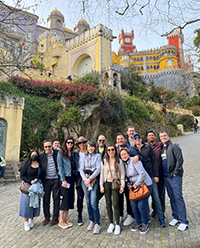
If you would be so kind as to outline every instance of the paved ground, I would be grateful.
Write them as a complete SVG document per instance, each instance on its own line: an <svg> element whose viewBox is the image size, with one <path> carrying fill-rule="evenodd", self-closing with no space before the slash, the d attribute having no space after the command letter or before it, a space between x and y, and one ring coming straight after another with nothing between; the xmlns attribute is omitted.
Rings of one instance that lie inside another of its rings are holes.
<svg viewBox="0 0 200 248"><path fill-rule="evenodd" d="M200 143L200 132L196 134L190 133L177 140L183 151L185 163L184 164L184 181L183 186L184 198L186 203L188 219L190 223L186 232L182 233L173 227L161 228L154 218L150 225L150 230L147 234L142 235L138 232L135 233L131 232L130 227L122 227L122 232L120 236L109 235L105 232L108 226L108 220L105 219L105 202L103 198L100 203L101 223L102 231L100 235L94 235L87 231L87 212L85 207L83 215L85 223L81 228L77 224L77 214L75 210L70 212L70 219L74 224L73 228L64 230L56 226L52 227L46 226L42 227L43 214L35 220L35 226L30 232L25 232L23 228L23 219L18 216L19 202L19 189L20 183L1 183L0 186L1 193L0 198L0 247L31 247L66 247L70 248L75 247L106 247L110 248L115 247L145 247L149 248L154 247L158 248L177 247L200 247L200 196L199 192L200 186L200 172L199 167L200 155L199 151ZM166 198L166 218L167 224L171 219L171 211L168 198Z"/></svg>

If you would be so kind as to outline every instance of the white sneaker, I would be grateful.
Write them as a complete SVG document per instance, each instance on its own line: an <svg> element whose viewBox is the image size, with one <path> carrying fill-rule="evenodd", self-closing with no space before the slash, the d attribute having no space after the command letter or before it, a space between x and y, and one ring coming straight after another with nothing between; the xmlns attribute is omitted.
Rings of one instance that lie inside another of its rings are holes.
<svg viewBox="0 0 200 248"><path fill-rule="evenodd" d="M123 224L124 226L128 226L134 222L134 218L133 218L129 215L127 215L127 217Z"/></svg>
<svg viewBox="0 0 200 248"><path fill-rule="evenodd" d="M33 228L34 226L34 221L31 219L29 219L29 224L30 228Z"/></svg>
<svg viewBox="0 0 200 248"><path fill-rule="evenodd" d="M28 221L24 222L24 227L25 231L29 231L30 229L30 227Z"/></svg>
<svg viewBox="0 0 200 248"><path fill-rule="evenodd" d="M120 233L120 225L116 225L115 228L115 232L114 233L115 235L119 235Z"/></svg>
<svg viewBox="0 0 200 248"><path fill-rule="evenodd" d="M175 219L172 219L169 223L170 226L176 226L176 225L179 221L178 220L174 218Z"/></svg>
<svg viewBox="0 0 200 248"><path fill-rule="evenodd" d="M110 223L109 228L108 226L107 233L109 234L113 233L114 229L115 228L113 223Z"/></svg>
<svg viewBox="0 0 200 248"><path fill-rule="evenodd" d="M90 221L90 222L87 228L88 231L92 231L94 227L94 222Z"/></svg>
<svg viewBox="0 0 200 248"><path fill-rule="evenodd" d="M99 224L95 224L94 227L93 234L99 234L101 229L100 225Z"/></svg>
<svg viewBox="0 0 200 248"><path fill-rule="evenodd" d="M181 223L178 227L177 229L180 231L185 231L188 227L188 225L183 223Z"/></svg>

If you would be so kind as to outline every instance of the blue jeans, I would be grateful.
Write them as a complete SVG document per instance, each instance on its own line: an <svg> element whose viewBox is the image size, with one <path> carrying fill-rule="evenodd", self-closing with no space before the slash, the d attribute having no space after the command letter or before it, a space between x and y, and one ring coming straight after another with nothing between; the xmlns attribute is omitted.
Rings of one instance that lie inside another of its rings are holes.
<svg viewBox="0 0 200 248"><path fill-rule="evenodd" d="M3 167L0 167L1 175L0 173L0 178L3 178L5 171L6 167L5 166L1 166Z"/></svg>
<svg viewBox="0 0 200 248"><path fill-rule="evenodd" d="M148 199L151 193L152 187L153 186L149 186L150 190L150 194L146 197L138 201L130 201L130 202L132 209L133 214L137 224L142 224L142 223L146 225L148 224L149 218L148 201Z"/></svg>
<svg viewBox="0 0 200 248"><path fill-rule="evenodd" d="M153 202L155 211L158 218L158 219L162 219L164 218L164 214L162 208L161 202L159 197L159 193L157 184L154 180L154 178L150 178L152 179L152 194L151 192L152 202Z"/></svg>
<svg viewBox="0 0 200 248"><path fill-rule="evenodd" d="M166 177L165 178L165 187L166 185L168 195L170 199L170 202L172 210L172 214L174 218L181 221L181 223L186 224L188 224L189 223L187 219L186 213L186 209L184 200L182 194L182 177L178 176L173 176L172 178Z"/></svg>
<svg viewBox="0 0 200 248"><path fill-rule="evenodd" d="M98 204L97 187L97 182L95 182L95 185L93 189L89 191L88 192L88 188L85 185L83 181L82 182L82 187L84 192L87 205L87 208L90 222L91 221L95 223L93 224L100 224L100 217Z"/></svg>

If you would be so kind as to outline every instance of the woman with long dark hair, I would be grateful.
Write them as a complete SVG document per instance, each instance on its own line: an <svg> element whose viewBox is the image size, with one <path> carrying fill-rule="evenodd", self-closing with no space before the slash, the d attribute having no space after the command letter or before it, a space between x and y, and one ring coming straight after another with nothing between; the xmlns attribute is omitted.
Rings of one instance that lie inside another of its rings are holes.
<svg viewBox="0 0 200 248"><path fill-rule="evenodd" d="M82 186L85 196L87 204L87 208L90 222L87 229L88 231L92 231L93 229L93 234L99 234L100 232L100 216L99 211L97 190L98 182L97 177L98 177L100 173L101 161L101 155L97 153L96 147L96 143L92 141L88 141L87 144L87 151L85 156L80 162L80 172L82 179Z"/></svg>
<svg viewBox="0 0 200 248"><path fill-rule="evenodd" d="M109 144L106 149L106 153L103 161L101 164L100 185L100 189L101 193L105 193L106 203L110 224L107 230L107 233L111 233L115 230L115 235L119 235L120 233L120 229L119 220L120 216L119 201L119 194L123 193L125 184L124 177L124 167L123 162L119 158L115 145ZM117 179L119 180L121 185L118 191L113 189L112 190L112 186L113 180L115 180ZM113 205L115 218L116 226L114 226L113 215L112 205Z"/></svg>
<svg viewBox="0 0 200 248"><path fill-rule="evenodd" d="M43 181L44 172L42 168L40 163L39 154L37 150L32 150L29 154L28 158L21 170L20 176L22 180L26 183L30 184L30 186L35 184L39 180ZM29 231L30 229L34 227L34 220L33 222L34 217L38 217L40 214L40 198L39 201L39 206L35 208L34 207L30 207L30 196L24 193L20 192L20 201L19 216L23 217L24 219L24 227L25 231Z"/></svg>
<svg viewBox="0 0 200 248"><path fill-rule="evenodd" d="M73 209L74 207L74 188L75 176L77 175L78 169L79 158L78 153L77 153L73 151L74 145L74 140L72 137L68 137L64 142L61 149L58 153L57 160L58 167L60 178L62 182L61 190L62 200L60 206L60 220L58 224L59 227L64 228L68 228L73 226L73 225L68 219L68 213L69 209Z"/></svg>

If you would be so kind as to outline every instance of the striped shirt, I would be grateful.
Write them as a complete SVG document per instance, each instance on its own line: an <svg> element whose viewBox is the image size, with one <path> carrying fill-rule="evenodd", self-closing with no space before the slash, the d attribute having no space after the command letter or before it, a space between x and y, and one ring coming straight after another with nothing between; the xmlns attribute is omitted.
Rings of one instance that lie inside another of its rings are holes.
<svg viewBox="0 0 200 248"><path fill-rule="evenodd" d="M54 179L58 178L58 177L55 164L53 157L53 150L51 155L47 155L47 166L46 175L46 179Z"/></svg>

